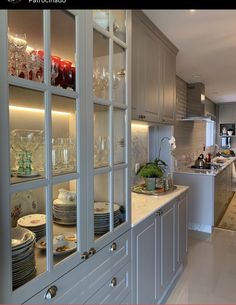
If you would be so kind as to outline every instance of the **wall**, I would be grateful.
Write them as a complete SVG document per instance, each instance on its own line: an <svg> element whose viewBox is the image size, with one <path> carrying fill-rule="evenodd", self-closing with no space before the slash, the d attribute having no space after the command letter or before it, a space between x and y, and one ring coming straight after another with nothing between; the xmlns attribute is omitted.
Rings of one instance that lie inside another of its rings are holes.
<svg viewBox="0 0 236 305"><path fill-rule="evenodd" d="M132 121L131 128L131 178L132 176L131 184L133 185L138 183L142 180L135 174L135 164L138 163L142 164L149 161L149 128L147 125L143 125L140 123L133 123Z"/></svg>
<svg viewBox="0 0 236 305"><path fill-rule="evenodd" d="M173 153L175 160L174 162L176 167L178 168L187 164L193 163L193 162L203 150L203 143L205 145L206 123L202 121L177 121L183 118L186 114L187 94L187 83L178 77L176 79L176 92L177 96L176 99L176 123L174 127L174 136L176 139L176 148Z"/></svg>

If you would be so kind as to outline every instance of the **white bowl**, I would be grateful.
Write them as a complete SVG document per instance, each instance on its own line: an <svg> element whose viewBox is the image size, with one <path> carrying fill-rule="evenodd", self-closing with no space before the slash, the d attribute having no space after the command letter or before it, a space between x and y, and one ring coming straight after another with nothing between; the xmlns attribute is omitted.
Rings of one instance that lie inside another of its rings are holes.
<svg viewBox="0 0 236 305"><path fill-rule="evenodd" d="M233 135L233 131L227 131L228 135L231 136Z"/></svg>

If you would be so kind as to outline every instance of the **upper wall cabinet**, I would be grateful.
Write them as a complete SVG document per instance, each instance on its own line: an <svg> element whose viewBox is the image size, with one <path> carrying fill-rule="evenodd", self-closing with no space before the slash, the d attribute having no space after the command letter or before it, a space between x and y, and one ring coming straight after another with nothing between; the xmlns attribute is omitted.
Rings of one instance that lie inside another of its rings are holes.
<svg viewBox="0 0 236 305"><path fill-rule="evenodd" d="M236 114L236 107L235 103L223 103L219 105L219 122L225 123L229 123L236 122L235 116Z"/></svg>
<svg viewBox="0 0 236 305"><path fill-rule="evenodd" d="M174 46L141 11L133 11L132 18L132 119L142 120L157 123L173 123L175 118L176 82L176 58L177 50Z"/></svg>

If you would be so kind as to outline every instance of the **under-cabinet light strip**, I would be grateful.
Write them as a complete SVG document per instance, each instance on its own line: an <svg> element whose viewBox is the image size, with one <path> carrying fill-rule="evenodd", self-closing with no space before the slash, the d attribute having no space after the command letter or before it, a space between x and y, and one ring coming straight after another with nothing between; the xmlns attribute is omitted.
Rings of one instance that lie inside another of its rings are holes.
<svg viewBox="0 0 236 305"><path fill-rule="evenodd" d="M25 111L34 112L43 113L46 112L42 109L33 108L25 107L15 106L11 105L8 107L12 110L18 110ZM67 116L71 114L67 112L57 111L52 110L52 114L64 115Z"/></svg>

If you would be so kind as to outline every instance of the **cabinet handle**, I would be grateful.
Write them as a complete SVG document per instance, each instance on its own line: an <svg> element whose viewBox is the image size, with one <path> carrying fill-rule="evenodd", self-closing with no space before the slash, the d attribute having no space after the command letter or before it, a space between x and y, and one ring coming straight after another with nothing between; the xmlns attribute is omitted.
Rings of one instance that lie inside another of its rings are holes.
<svg viewBox="0 0 236 305"><path fill-rule="evenodd" d="M115 287L117 284L117 278L115 277L113 277L109 285L112 287Z"/></svg>
<svg viewBox="0 0 236 305"><path fill-rule="evenodd" d="M81 259L82 259L86 260L89 256L88 252L84 251L86 252L83 252L81 255Z"/></svg>
<svg viewBox="0 0 236 305"><path fill-rule="evenodd" d="M58 290L56 286L54 285L50 287L45 294L44 298L48 300L54 298L56 295L57 290Z"/></svg>
<svg viewBox="0 0 236 305"><path fill-rule="evenodd" d="M156 212L156 215L159 216L163 215L163 211L161 210L160 210Z"/></svg>
<svg viewBox="0 0 236 305"><path fill-rule="evenodd" d="M89 251L88 255L89 257L93 256L96 252L96 249L94 248L90 248Z"/></svg>
<svg viewBox="0 0 236 305"><path fill-rule="evenodd" d="M110 247L110 251L113 252L117 249L117 244L114 242L113 242Z"/></svg>

